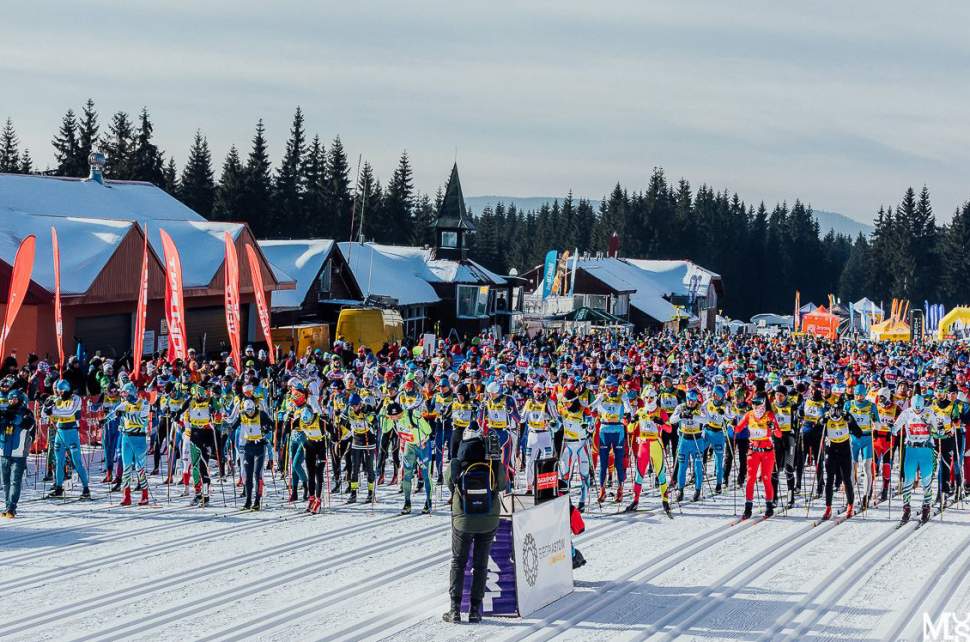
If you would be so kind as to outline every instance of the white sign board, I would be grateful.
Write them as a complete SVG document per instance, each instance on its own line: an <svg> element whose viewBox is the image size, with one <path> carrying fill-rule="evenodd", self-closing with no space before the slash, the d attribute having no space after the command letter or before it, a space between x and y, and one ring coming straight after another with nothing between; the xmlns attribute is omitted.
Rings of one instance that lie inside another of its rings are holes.
<svg viewBox="0 0 970 642"><path fill-rule="evenodd" d="M422 339L422 344L424 348L423 354L427 357L430 357L434 355L436 347L436 338L434 333L424 333Z"/></svg>
<svg viewBox="0 0 970 642"><path fill-rule="evenodd" d="M573 592L573 581L568 497L564 496L512 515L517 597L519 615L524 618L539 609Z"/></svg>
<svg viewBox="0 0 970 642"><path fill-rule="evenodd" d="M154 330L145 330L144 334L143 343L143 355L149 355L155 352L155 340L156 336Z"/></svg>

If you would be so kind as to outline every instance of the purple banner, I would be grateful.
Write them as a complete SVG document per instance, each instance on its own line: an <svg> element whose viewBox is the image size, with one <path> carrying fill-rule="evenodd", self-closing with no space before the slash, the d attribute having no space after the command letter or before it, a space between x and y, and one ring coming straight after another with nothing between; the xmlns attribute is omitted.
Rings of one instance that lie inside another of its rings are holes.
<svg viewBox="0 0 970 642"><path fill-rule="evenodd" d="M511 519L501 518L490 552L486 585L483 601L483 614L495 616L517 616L516 582ZM462 611L467 613L470 606L470 594L472 578L472 561L475 557L472 549L465 570Z"/></svg>

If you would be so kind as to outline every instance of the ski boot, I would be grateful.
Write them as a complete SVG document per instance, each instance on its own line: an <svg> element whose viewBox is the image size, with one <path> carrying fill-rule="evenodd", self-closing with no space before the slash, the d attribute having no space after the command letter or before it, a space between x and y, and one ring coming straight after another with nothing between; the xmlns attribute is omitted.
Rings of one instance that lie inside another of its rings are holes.
<svg viewBox="0 0 970 642"><path fill-rule="evenodd" d="M124 489L123 497L120 503L121 506L130 506L132 502L131 495L131 490L129 486Z"/></svg>
<svg viewBox="0 0 970 642"><path fill-rule="evenodd" d="M444 483L443 477L443 473L439 471L436 481L437 485L443 485Z"/></svg>
<svg viewBox="0 0 970 642"><path fill-rule="evenodd" d="M250 500L248 498L244 503L242 509L243 510L251 510L252 505Z"/></svg>
<svg viewBox="0 0 970 642"><path fill-rule="evenodd" d="M292 488L289 495L288 500L291 504L297 501L297 492L295 488Z"/></svg>
<svg viewBox="0 0 970 642"><path fill-rule="evenodd" d="M383 473L378 477L377 484L380 485L384 485L385 483L385 476Z"/></svg>
<svg viewBox="0 0 970 642"><path fill-rule="evenodd" d="M153 475L158 475L159 473L159 468L155 467L156 468L153 468L150 474Z"/></svg>
<svg viewBox="0 0 970 642"><path fill-rule="evenodd" d="M672 509L669 503L666 499L662 501L662 507L666 515L671 519L673 519Z"/></svg>
<svg viewBox="0 0 970 642"><path fill-rule="evenodd" d="M790 490L788 500L785 507L788 509L792 509L795 505L795 498L796 494L794 490Z"/></svg>
<svg viewBox="0 0 970 642"><path fill-rule="evenodd" d="M345 488L344 493L348 493L348 494L353 491L351 482L348 482ZM338 493L339 491L339 483L338 485Z"/></svg>
<svg viewBox="0 0 970 642"><path fill-rule="evenodd" d="M110 492L118 492L121 490L121 486L122 482L120 477L116 478L114 483L110 489Z"/></svg>
<svg viewBox="0 0 970 642"><path fill-rule="evenodd" d="M678 488L677 491L675 498L675 502L679 503L683 501L684 494L682 488Z"/></svg>
<svg viewBox="0 0 970 642"><path fill-rule="evenodd" d="M46 497L49 498L60 498L64 496L63 486L54 486L51 490Z"/></svg>
<svg viewBox="0 0 970 642"><path fill-rule="evenodd" d="M636 511L638 507L638 502L639 501L635 500L629 504L624 510L624 512L633 513L631 512L636 512Z"/></svg>
<svg viewBox="0 0 970 642"><path fill-rule="evenodd" d="M84 487L81 492L80 496L80 500L92 500L90 491L88 487Z"/></svg>
<svg viewBox="0 0 970 642"><path fill-rule="evenodd" d="M350 492L348 499L346 500L346 504L355 504L357 501L357 492L355 489Z"/></svg>
<svg viewBox="0 0 970 642"><path fill-rule="evenodd" d="M572 567L574 570L579 568L585 565L586 561L583 555L579 550L574 548L572 558Z"/></svg>
<svg viewBox="0 0 970 642"><path fill-rule="evenodd" d="M302 500L304 501L308 501L308 486L304 483L302 486L303 493L302 494Z"/></svg>
<svg viewBox="0 0 970 642"><path fill-rule="evenodd" d="M141 497L138 503L139 506L144 506L149 504L149 492L147 488L143 488L141 492Z"/></svg>
<svg viewBox="0 0 970 642"><path fill-rule="evenodd" d="M424 505L422 510L422 514L426 515L431 513L432 507L431 501L427 500Z"/></svg>
<svg viewBox="0 0 970 642"><path fill-rule="evenodd" d="M821 518L821 521L825 521L831 519L832 513L832 508L830 505L826 507Z"/></svg>
<svg viewBox="0 0 970 642"><path fill-rule="evenodd" d="M861 506L861 511L866 511L869 505L869 497L865 495L862 499Z"/></svg>
<svg viewBox="0 0 970 642"><path fill-rule="evenodd" d="M930 520L931 506L927 504L923 504L922 508L920 520L923 524Z"/></svg>
<svg viewBox="0 0 970 642"><path fill-rule="evenodd" d="M694 493L693 497L690 502L696 502L700 500L701 496L701 491L700 489L696 489Z"/></svg>
<svg viewBox="0 0 970 642"><path fill-rule="evenodd" d="M848 519L854 516L854 508L853 504L848 504L846 508L845 515L845 519ZM864 507L865 505L865 500L864 498L863 505Z"/></svg>
<svg viewBox="0 0 970 642"><path fill-rule="evenodd" d="M480 623L482 620L482 603L471 603L468 618L468 623Z"/></svg>
<svg viewBox="0 0 970 642"><path fill-rule="evenodd" d="M452 602L450 610L442 615L442 621L449 623L461 623L460 602Z"/></svg>
<svg viewBox="0 0 970 642"><path fill-rule="evenodd" d="M367 496L365 502L368 503L373 503L375 500L375 496L373 488L369 488Z"/></svg>
<svg viewBox="0 0 970 642"><path fill-rule="evenodd" d="M905 504L903 507L902 513L900 521L900 525L904 524L909 521L911 514L911 508L909 504Z"/></svg>
<svg viewBox="0 0 970 642"><path fill-rule="evenodd" d="M200 494L196 494L193 499L190 505L193 506L203 506L203 496Z"/></svg>
<svg viewBox="0 0 970 642"><path fill-rule="evenodd" d="M750 519L752 515L753 503L746 500L741 520L745 520Z"/></svg>
<svg viewBox="0 0 970 642"><path fill-rule="evenodd" d="M104 477L101 483L111 483L113 482L113 478L112 474L110 470L107 470Z"/></svg>
<svg viewBox="0 0 970 642"><path fill-rule="evenodd" d="M767 501L764 516L765 519L772 517L774 514L774 505L775 505L774 501Z"/></svg>
<svg viewBox="0 0 970 642"><path fill-rule="evenodd" d="M391 480L389 484L389 485L393 486L399 482L397 470L395 468L395 471L392 476Z"/></svg>
<svg viewBox="0 0 970 642"><path fill-rule="evenodd" d="M723 484L720 483L716 484L715 489L714 491L715 495L721 495L722 493L722 485Z"/></svg>
<svg viewBox="0 0 970 642"><path fill-rule="evenodd" d="M614 503L621 503L623 499L624 494L624 490L622 485L620 485L617 490L614 501Z"/></svg>
<svg viewBox="0 0 970 642"><path fill-rule="evenodd" d="M52 481L54 480L54 476L52 472L48 471L42 479L43 482L47 482Z"/></svg>
<svg viewBox="0 0 970 642"><path fill-rule="evenodd" d="M598 501L601 505L605 500L606 496L606 489L605 487L601 487L598 496Z"/></svg>
<svg viewBox="0 0 970 642"><path fill-rule="evenodd" d="M254 500L252 506L252 510L255 511L259 511L261 507L261 500L260 496L257 495Z"/></svg>
<svg viewBox="0 0 970 642"><path fill-rule="evenodd" d="M307 501L307 505L305 511L305 512L309 513L313 513L313 511L315 503L315 498L311 498Z"/></svg>
<svg viewBox="0 0 970 642"><path fill-rule="evenodd" d="M411 505L410 501L406 501L403 506L400 512L401 515L407 515L411 513Z"/></svg>

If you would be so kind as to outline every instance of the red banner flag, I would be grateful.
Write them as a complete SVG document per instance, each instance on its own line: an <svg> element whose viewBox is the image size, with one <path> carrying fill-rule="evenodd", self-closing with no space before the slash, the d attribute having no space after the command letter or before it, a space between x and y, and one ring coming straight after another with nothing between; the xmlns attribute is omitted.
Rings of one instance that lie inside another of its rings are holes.
<svg viewBox="0 0 970 642"><path fill-rule="evenodd" d="M148 247L148 231L146 226L143 250L143 257L139 283L139 294L136 308L135 329L133 359L134 363L133 372L133 380L138 381L140 377L144 344L144 340L148 295L149 262Z"/></svg>
<svg viewBox="0 0 970 642"><path fill-rule="evenodd" d="M266 301L260 269L260 263L255 250L251 245L247 244L246 247L248 260L260 324L268 349L269 364L275 364L275 351L272 340L270 313Z"/></svg>
<svg viewBox="0 0 970 642"><path fill-rule="evenodd" d="M58 362L58 369L60 370L64 363L63 326L63 322L61 301L60 278L59 244L55 226L51 227L53 261L55 290L54 309L55 331L59 359Z"/></svg>
<svg viewBox="0 0 970 642"><path fill-rule="evenodd" d="M166 271L165 311L169 334L168 361L172 362L177 359L187 360L187 335L182 283L182 272L179 254L172 239L164 230L160 228Z"/></svg>
<svg viewBox="0 0 970 642"><path fill-rule="evenodd" d="M229 232L224 232L225 246L225 283L224 292L226 320L233 362L238 372L242 371L240 343L240 307L238 259L233 240Z"/></svg>
<svg viewBox="0 0 970 642"><path fill-rule="evenodd" d="M28 235L21 243L16 254L11 274L3 326L0 330L0 360L5 358L6 343L17 315L22 305L28 289L34 263L36 244L36 236Z"/></svg>

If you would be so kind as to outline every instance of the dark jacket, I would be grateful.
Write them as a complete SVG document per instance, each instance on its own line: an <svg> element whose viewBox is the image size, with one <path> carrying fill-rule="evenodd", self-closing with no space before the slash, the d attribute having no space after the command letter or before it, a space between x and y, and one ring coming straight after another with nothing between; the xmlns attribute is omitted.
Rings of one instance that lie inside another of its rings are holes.
<svg viewBox="0 0 970 642"><path fill-rule="evenodd" d="M491 510L488 514L465 514L462 505L460 489L461 476L468 467L475 463L486 462L484 441L476 438L460 442L456 457L451 460L445 476L451 495L452 525L455 530L468 533L484 533L493 531L498 527L501 505L500 492L506 488L507 481L505 468L501 461L491 461L492 479L492 492L493 496Z"/></svg>

